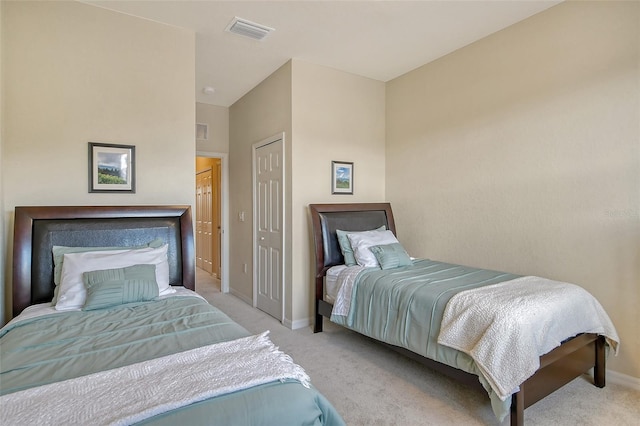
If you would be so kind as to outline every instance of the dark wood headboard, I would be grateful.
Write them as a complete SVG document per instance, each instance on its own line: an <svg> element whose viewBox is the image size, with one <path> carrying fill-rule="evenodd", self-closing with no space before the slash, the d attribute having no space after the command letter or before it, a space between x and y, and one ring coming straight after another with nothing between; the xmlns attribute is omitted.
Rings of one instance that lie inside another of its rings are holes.
<svg viewBox="0 0 640 426"><path fill-rule="evenodd" d="M326 272L330 267L344 263L344 259L338 243L336 229L348 231L364 231L374 229L384 225L396 235L396 228L390 203L343 203L339 204L309 204L313 232L315 251L315 305L316 315L314 331L322 331L322 313L331 308L323 299L323 278Z"/></svg>
<svg viewBox="0 0 640 426"><path fill-rule="evenodd" d="M15 208L13 262L13 317L17 315L25 308L33 304L51 301L55 285L53 279L53 259L52 246L113 247L132 247L146 244L157 238L162 238L168 245L168 258L171 284L195 290L195 259L192 220L190 206L172 206L32 206Z"/></svg>
<svg viewBox="0 0 640 426"><path fill-rule="evenodd" d="M395 234L395 224L391 207L389 203L358 203L354 204L310 204L313 231L316 255L316 276L323 276L329 267L345 263L339 246L336 233L337 229L348 231L364 231L374 229L384 225Z"/></svg>

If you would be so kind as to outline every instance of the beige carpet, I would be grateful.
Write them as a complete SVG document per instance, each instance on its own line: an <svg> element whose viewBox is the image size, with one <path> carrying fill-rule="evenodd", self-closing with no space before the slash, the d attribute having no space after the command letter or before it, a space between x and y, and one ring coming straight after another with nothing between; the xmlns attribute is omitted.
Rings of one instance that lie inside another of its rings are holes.
<svg viewBox="0 0 640 426"><path fill-rule="evenodd" d="M292 331L281 325L278 321L231 295L220 293L219 282L200 269L197 275L196 291L252 333L270 330L271 340L304 368L311 378L313 385L327 397L349 425L499 425L491 410L488 397L484 392L468 388L409 359L394 352L371 340L325 320L325 332L314 334L310 327ZM586 375L577 379L525 411L526 425L638 425L640 417L640 392L609 383L603 390L593 386ZM508 424L508 417L503 424Z"/></svg>

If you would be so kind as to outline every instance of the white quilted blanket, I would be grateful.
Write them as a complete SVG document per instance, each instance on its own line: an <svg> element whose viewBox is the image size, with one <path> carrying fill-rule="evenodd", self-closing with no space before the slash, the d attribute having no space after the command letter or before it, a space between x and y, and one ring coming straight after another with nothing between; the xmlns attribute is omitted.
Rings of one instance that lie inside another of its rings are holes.
<svg viewBox="0 0 640 426"><path fill-rule="evenodd" d="M532 276L528 276L505 282L461 292L450 299L445 310L437 343L462 351L471 356L498 396L503 400L519 390L519 386L539 368L539 357L549 352L563 341L580 333L595 333L604 336L617 354L619 338L610 319L600 304L590 293L578 286Z"/></svg>
<svg viewBox="0 0 640 426"><path fill-rule="evenodd" d="M279 380L294 379L309 387L309 376L289 356L277 349L265 333L263 334L207 346L127 366L9 394L0 397L0 423L5 426L14 425L62 425L66 424L117 425L130 424L173 409L216 396Z"/></svg>
<svg viewBox="0 0 640 426"><path fill-rule="evenodd" d="M344 269L340 272L337 278L336 285L339 288L332 311L332 315L347 316L349 315L352 298L352 292L357 275L366 268L360 266L352 266Z"/></svg>

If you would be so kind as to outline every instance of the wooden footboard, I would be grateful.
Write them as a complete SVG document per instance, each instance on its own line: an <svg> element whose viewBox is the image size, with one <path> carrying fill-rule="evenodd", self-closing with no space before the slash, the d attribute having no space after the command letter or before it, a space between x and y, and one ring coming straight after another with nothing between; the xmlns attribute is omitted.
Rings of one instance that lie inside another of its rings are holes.
<svg viewBox="0 0 640 426"><path fill-rule="evenodd" d="M593 368L594 385L601 388L605 386L605 337L594 334L581 334L565 342L559 347L544 355L540 359L540 366L536 373L524 382L520 387L520 391L512 395L511 412L511 426L520 426L524 424L524 410L561 387Z"/></svg>

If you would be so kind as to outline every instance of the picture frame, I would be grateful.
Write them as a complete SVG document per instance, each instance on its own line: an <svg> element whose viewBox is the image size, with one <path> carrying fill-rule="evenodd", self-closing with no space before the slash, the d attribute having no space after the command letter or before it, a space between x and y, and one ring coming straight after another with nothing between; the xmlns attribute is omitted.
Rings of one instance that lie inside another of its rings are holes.
<svg viewBox="0 0 640 426"><path fill-rule="evenodd" d="M352 195L354 186L354 162L338 161L332 161L331 166L331 194L337 194Z"/></svg>
<svg viewBox="0 0 640 426"><path fill-rule="evenodd" d="M89 193L135 193L135 146L131 145L124 145L90 142L89 141L88 147L89 181Z"/></svg>

